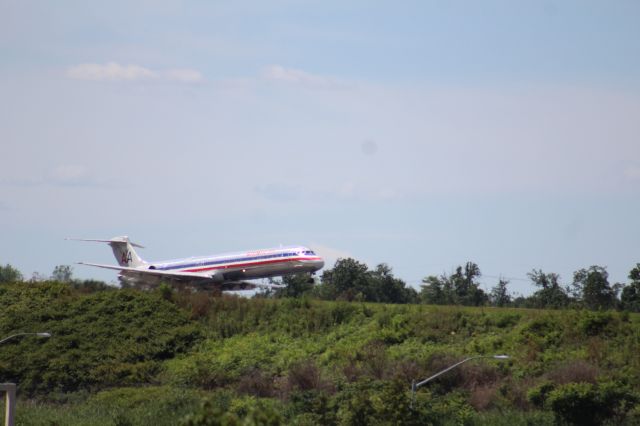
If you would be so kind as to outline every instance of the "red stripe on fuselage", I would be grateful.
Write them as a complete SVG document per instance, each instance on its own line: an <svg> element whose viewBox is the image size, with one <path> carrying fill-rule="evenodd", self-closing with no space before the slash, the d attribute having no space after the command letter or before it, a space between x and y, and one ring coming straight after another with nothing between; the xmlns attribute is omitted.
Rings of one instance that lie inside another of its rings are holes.
<svg viewBox="0 0 640 426"><path fill-rule="evenodd" d="M186 272L200 272L220 269L239 268L247 266L258 266L267 264L284 263L288 262L304 260L314 261L323 260L319 257L312 257L314 258L302 257L303 258L297 257L299 258L277 259L257 262L235 263L224 265L219 265L210 267L194 268L181 270L179 271Z"/></svg>

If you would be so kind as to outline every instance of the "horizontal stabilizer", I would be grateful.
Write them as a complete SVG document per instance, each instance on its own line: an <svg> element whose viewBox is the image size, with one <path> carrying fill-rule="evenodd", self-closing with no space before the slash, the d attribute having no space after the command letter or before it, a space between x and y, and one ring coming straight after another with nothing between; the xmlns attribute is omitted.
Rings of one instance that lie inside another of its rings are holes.
<svg viewBox="0 0 640 426"><path fill-rule="evenodd" d="M129 242L130 245L134 247L141 248L145 248L145 247L136 243L130 242L127 237L116 237L108 240L102 239L93 239L73 238L68 237L64 240L77 241L93 242L116 243Z"/></svg>

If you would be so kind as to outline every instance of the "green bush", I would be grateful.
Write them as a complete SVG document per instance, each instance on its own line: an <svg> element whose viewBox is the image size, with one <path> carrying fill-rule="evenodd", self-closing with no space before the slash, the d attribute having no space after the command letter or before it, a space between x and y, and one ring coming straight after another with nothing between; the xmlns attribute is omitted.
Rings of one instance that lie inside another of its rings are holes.
<svg viewBox="0 0 640 426"><path fill-rule="evenodd" d="M549 395L549 393L555 389L555 385L549 381L545 381L531 389L527 393L527 400L532 404L537 407L543 407Z"/></svg>
<svg viewBox="0 0 640 426"><path fill-rule="evenodd" d="M29 337L13 340L4 344L0 353L0 378L19 383L19 391L28 395L44 395L53 392L72 392L82 389L97 389L113 386L127 386L148 383L161 369L161 362L187 350L202 337L196 325L190 323L186 315L170 303L153 294L129 290L110 291L87 294L76 292L67 284L44 283L12 286L0 296L0 304L8 307L0 318L0 332L4 335L19 331L49 331L53 336L46 340Z"/></svg>
<svg viewBox="0 0 640 426"><path fill-rule="evenodd" d="M585 311L578 325L581 331L588 336L596 336L606 332L607 330L614 321L613 313L607 312L591 312Z"/></svg>
<svg viewBox="0 0 640 426"><path fill-rule="evenodd" d="M100 392L82 400L68 401L64 404L54 403L36 403L32 401L19 400L17 408L16 419L17 424L34 425L61 425L68 426L103 425L107 426L120 425L139 425L172 426L178 424L181 418L197 410L201 397L192 390L174 389L167 387L138 387L136 388L121 388Z"/></svg>
<svg viewBox="0 0 640 426"><path fill-rule="evenodd" d="M597 385L586 383L571 383L560 386L550 392L547 400L547 404L554 414L559 422L578 425L599 425L605 421L615 419L617 423L623 421L627 413L638 401L638 396L621 383L610 382Z"/></svg>
<svg viewBox="0 0 640 426"><path fill-rule="evenodd" d="M501 315L499 314L495 315L498 317L494 320L495 324L498 328L507 328L515 326L519 321L522 315L515 313L506 313Z"/></svg>
<svg viewBox="0 0 640 426"><path fill-rule="evenodd" d="M278 426L284 423L284 419L280 413L282 410L275 401L272 400L249 398L237 399L231 404L220 404L219 400L211 399L207 399L202 402L198 410L184 417L179 423L184 426Z"/></svg>
<svg viewBox="0 0 640 426"><path fill-rule="evenodd" d="M640 360L637 356L639 315L631 313L624 322L616 314L587 312L334 302L305 299L253 299L169 290L144 292L96 287L96 291L61 283L22 283L0 285L0 334L16 331L51 331L52 339L22 338L3 345L0 351L0 377L20 382L18 413L24 424L178 424L180 419L193 422L215 421L219 424L391 424L539 424L580 422L586 406L592 422L631 423L639 418ZM512 355L508 362L485 359L470 362L444 374L418 390L414 407L410 407L410 381L423 379L470 355L490 355L500 353Z"/></svg>

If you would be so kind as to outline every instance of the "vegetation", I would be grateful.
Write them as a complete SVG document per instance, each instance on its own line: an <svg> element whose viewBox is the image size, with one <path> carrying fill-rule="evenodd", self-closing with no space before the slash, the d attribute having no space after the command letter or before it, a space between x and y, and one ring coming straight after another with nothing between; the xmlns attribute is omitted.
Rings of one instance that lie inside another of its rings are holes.
<svg viewBox="0 0 640 426"><path fill-rule="evenodd" d="M640 315L629 312L637 301L640 265L634 268L619 300L617 287L609 284L605 269L594 267L578 271L570 288L561 286L557 275L534 271L530 275L539 288L526 302L557 308L552 310L517 308L503 279L489 295L478 295L479 268L472 263L456 269L455 274L428 279L420 294L407 287L383 264L372 270L355 260L343 260L323 274L323 283L313 285L306 277L286 277L287 288L266 297L246 298L179 291L165 285L148 292L113 288L97 282L75 280L62 268L57 268L65 282L16 282L0 284L0 337L17 332L50 331L50 340L29 336L12 339L0 347L0 380L19 383L18 419L21 424L184 425L309 425L466 424L470 425L567 424L640 424ZM419 389L411 405L410 381L420 380L470 355L510 354L506 362L487 358L468 362ZM423 304L433 297L471 306Z"/></svg>
<svg viewBox="0 0 640 426"><path fill-rule="evenodd" d="M8 264L7 263L4 267L0 265L0 283L8 283L22 281L23 277L21 273L15 268Z"/></svg>

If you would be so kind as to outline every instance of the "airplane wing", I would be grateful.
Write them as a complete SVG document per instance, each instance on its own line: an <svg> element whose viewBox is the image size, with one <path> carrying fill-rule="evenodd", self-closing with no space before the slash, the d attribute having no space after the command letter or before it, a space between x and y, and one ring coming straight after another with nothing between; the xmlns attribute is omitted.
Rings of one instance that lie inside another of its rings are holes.
<svg viewBox="0 0 640 426"><path fill-rule="evenodd" d="M123 273L127 275L139 275L143 277L146 275L149 276L157 276L180 280L211 280L213 276L204 273L186 272L178 272L166 271L151 269L142 269L131 267L100 264L84 262L76 262L79 264L121 271Z"/></svg>

